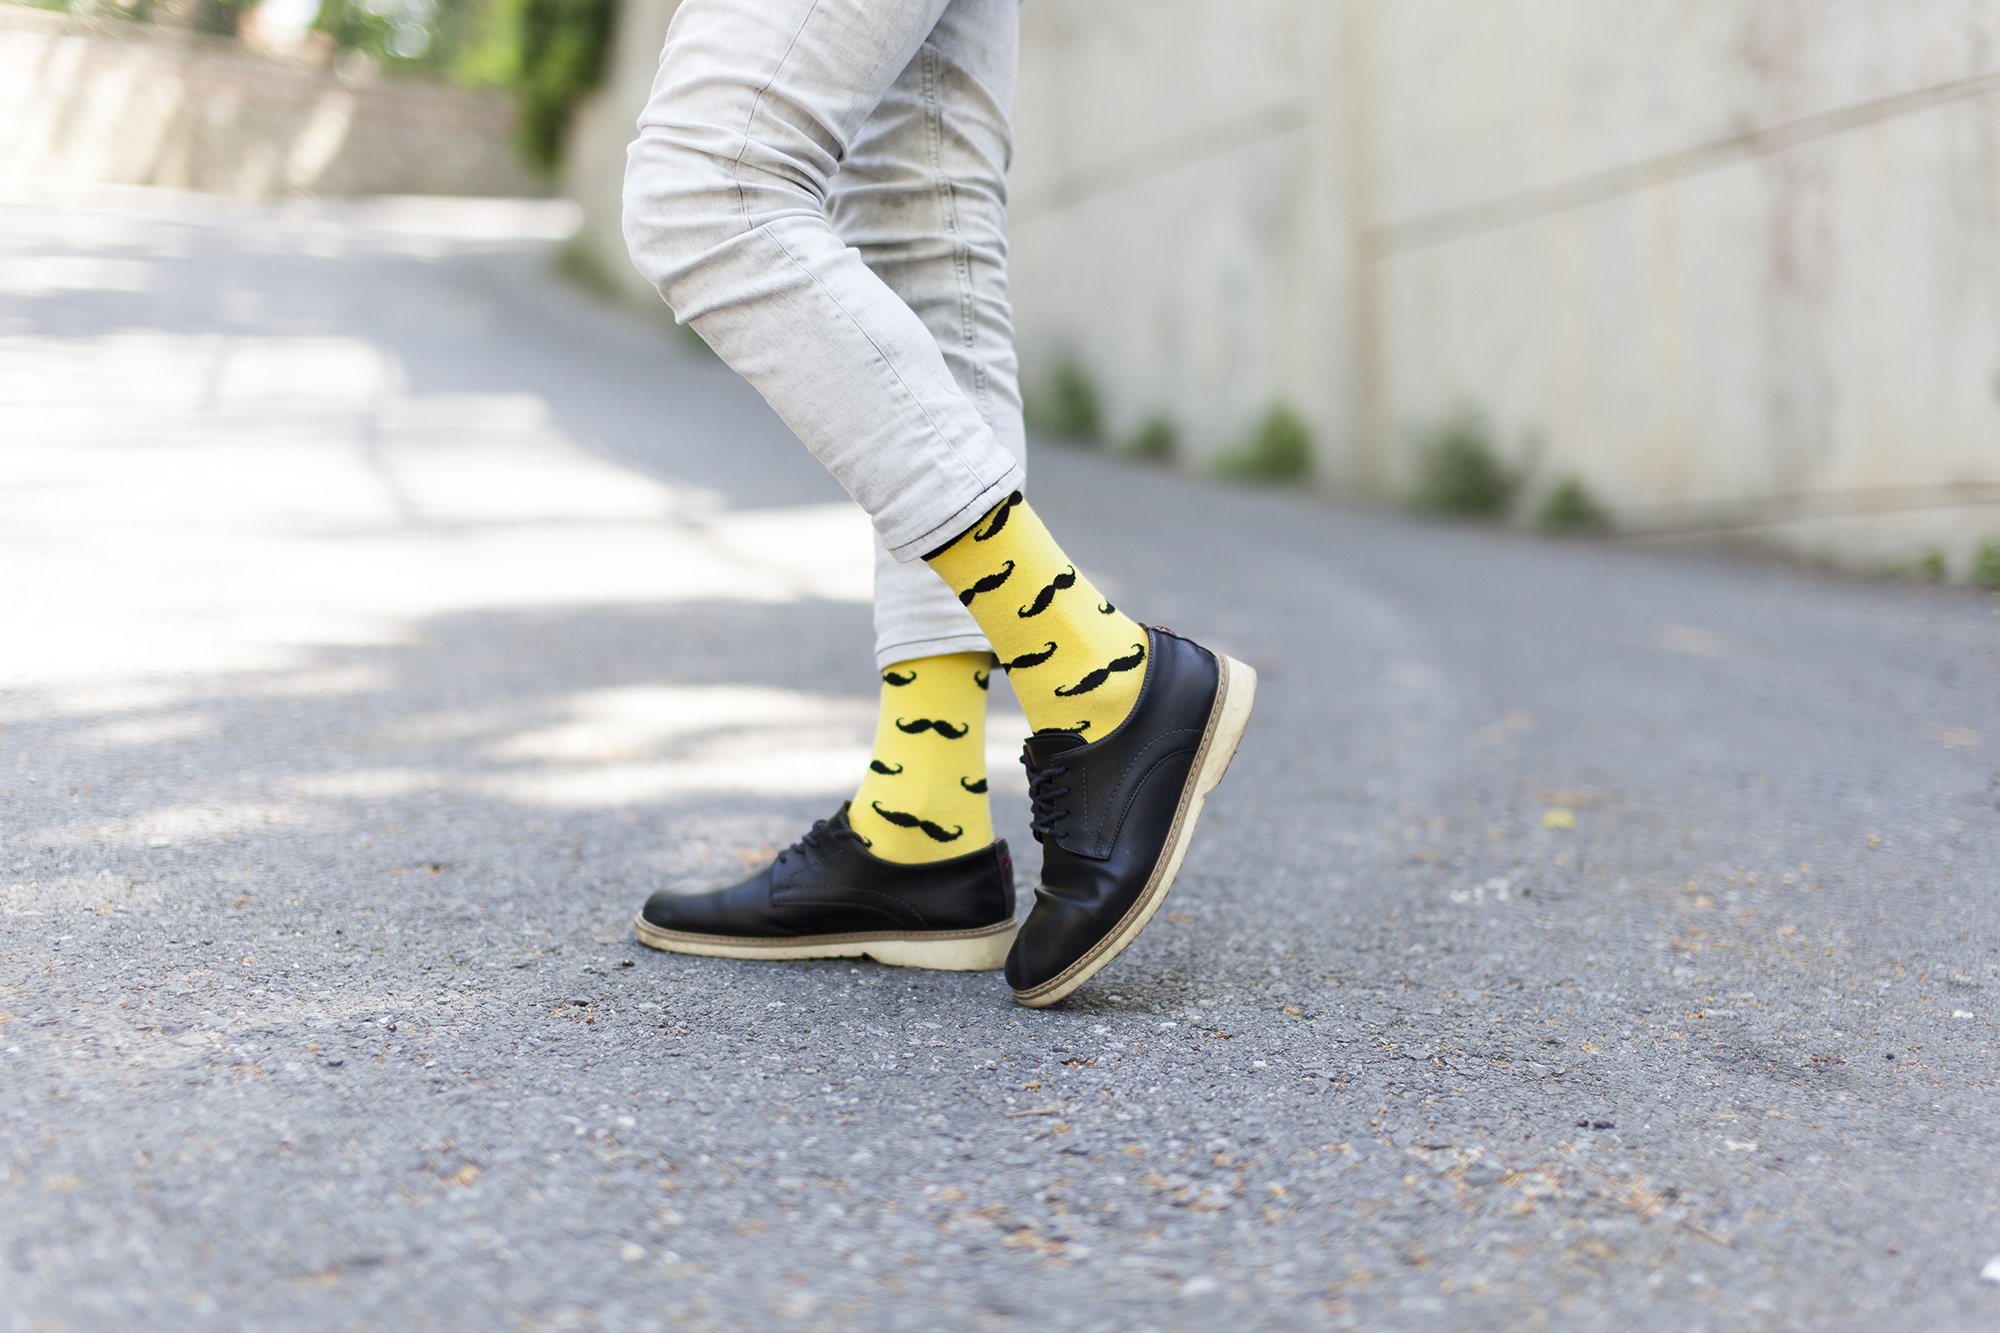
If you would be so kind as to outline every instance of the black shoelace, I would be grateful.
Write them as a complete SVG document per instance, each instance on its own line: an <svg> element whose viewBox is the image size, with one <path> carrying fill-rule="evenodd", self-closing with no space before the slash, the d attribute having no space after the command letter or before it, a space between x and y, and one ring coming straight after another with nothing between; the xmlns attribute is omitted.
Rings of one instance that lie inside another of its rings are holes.
<svg viewBox="0 0 2000 1333"><path fill-rule="evenodd" d="M798 840L778 854L777 860L781 862L795 854L802 855L809 851L815 851L821 848L825 839L832 834L829 819L820 819L815 821L811 829ZM871 841L849 827L842 827L837 835L852 839L865 848L873 846Z"/></svg>
<svg viewBox="0 0 2000 1333"><path fill-rule="evenodd" d="M1031 831L1039 842L1062 834L1056 825L1068 815L1068 809L1059 799L1069 794L1069 787L1058 785L1058 780L1066 774L1068 766L1058 764L1036 770L1025 752L1020 759L1030 775Z"/></svg>

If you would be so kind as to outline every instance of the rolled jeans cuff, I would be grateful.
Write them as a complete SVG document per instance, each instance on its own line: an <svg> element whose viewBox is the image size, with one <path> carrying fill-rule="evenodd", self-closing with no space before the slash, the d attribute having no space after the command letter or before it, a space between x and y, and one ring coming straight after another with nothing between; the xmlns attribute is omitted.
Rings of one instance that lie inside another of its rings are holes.
<svg viewBox="0 0 2000 1333"><path fill-rule="evenodd" d="M892 541L884 534L883 543L891 556L903 563L914 561L943 546L975 524L985 513L999 505L1012 492L1021 488L1025 479L1025 469L1022 461L1010 457L1005 472L966 500L958 504L931 526L907 540Z"/></svg>

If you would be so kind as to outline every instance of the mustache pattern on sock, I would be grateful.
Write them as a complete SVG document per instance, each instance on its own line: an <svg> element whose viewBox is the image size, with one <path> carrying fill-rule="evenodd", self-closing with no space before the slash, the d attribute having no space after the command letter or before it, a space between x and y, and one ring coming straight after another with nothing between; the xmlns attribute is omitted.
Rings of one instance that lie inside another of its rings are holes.
<svg viewBox="0 0 2000 1333"><path fill-rule="evenodd" d="M1053 692L1059 697L1069 697L1088 693L1102 686L1113 674L1131 670L1139 666L1145 659L1144 645L1135 643L1133 647L1135 651L1128 656L1117 658L1104 666L1091 671L1083 679L1073 686L1057 686Z"/></svg>
<svg viewBox="0 0 2000 1333"><path fill-rule="evenodd" d="M976 670L973 674L975 684L982 691L990 691L990 673L986 671L980 671Z"/></svg>
<svg viewBox="0 0 2000 1333"><path fill-rule="evenodd" d="M919 829L936 842L951 842L962 836L964 831L961 825L949 830L940 825L910 813L885 808L878 802L870 801L870 808L885 821L899 827Z"/></svg>
<svg viewBox="0 0 2000 1333"><path fill-rule="evenodd" d="M1064 572L1055 576L1052 582L1039 591L1029 606L1020 607L1017 611L1017 617L1024 619L1039 615L1047 610L1058 592L1072 588L1078 579L1074 566L1068 566Z"/></svg>
<svg viewBox="0 0 2000 1333"><path fill-rule="evenodd" d="M899 716L895 721L896 728L906 734L915 735L928 730L933 730L942 737L955 740L966 735L969 729L968 725L955 725L946 720L921 718L907 722Z"/></svg>
<svg viewBox="0 0 2000 1333"><path fill-rule="evenodd" d="M1080 735L1085 733L1091 728L1088 719L1069 727L1056 727L1038 728L1032 734L1037 735L1064 734L1072 733Z"/></svg>
<svg viewBox="0 0 2000 1333"><path fill-rule="evenodd" d="M984 777L972 782L961 776L959 783L962 789L973 794L986 794L988 790L988 782Z"/></svg>
<svg viewBox="0 0 2000 1333"><path fill-rule="evenodd" d="M1045 650L1026 654L1002 663L1000 668L1006 672L1037 666L1046 662L1054 655L1058 648L1057 642L1049 641Z"/></svg>
<svg viewBox="0 0 2000 1333"><path fill-rule="evenodd" d="M878 660L874 740L861 756L847 813L857 834L873 840L870 854L891 864L921 865L958 857L994 842L989 794L966 784L986 777L986 716L992 696L977 684L997 663L996 655L984 645L976 650ZM1024 509L1002 542L971 550L968 568L946 586L958 587L1001 565L1007 541L1031 525L1032 509ZM1042 673L1055 684L1120 651L1129 634L1119 632L1070 658L1076 669L1060 666ZM1063 561L1020 562L1030 572L1015 575L1018 584L1032 585ZM1016 595L1004 594L988 601L1011 628Z"/></svg>
<svg viewBox="0 0 2000 1333"><path fill-rule="evenodd" d="M1022 503L1023 497L1021 491L1015 490L992 513L988 526L982 531L975 531L972 538L976 542L983 542L997 535L1004 529L1014 507Z"/></svg>
<svg viewBox="0 0 2000 1333"><path fill-rule="evenodd" d="M1101 614L1108 615L1116 614L1116 606L1106 601L1100 603L1098 610Z"/></svg>
<svg viewBox="0 0 2000 1333"><path fill-rule="evenodd" d="M1006 561L1003 568L998 572L979 578L968 588L958 595L962 605L969 606L977 596L997 589L1006 583L1015 569L1015 562L1011 559Z"/></svg>

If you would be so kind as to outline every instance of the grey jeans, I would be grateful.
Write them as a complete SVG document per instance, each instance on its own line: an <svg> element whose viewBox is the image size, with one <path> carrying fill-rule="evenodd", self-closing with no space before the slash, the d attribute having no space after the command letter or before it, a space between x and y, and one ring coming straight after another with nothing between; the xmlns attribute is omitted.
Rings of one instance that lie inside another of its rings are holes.
<svg viewBox="0 0 2000 1333"><path fill-rule="evenodd" d="M877 535L875 609L877 664L988 646L946 585L917 558L957 534L1024 481L1025 444L1006 277L1005 217L1020 0L682 0L669 25L659 71L629 151L623 198L624 232L635 266L657 286L679 323L691 324L729 366L747 379L871 517Z"/></svg>

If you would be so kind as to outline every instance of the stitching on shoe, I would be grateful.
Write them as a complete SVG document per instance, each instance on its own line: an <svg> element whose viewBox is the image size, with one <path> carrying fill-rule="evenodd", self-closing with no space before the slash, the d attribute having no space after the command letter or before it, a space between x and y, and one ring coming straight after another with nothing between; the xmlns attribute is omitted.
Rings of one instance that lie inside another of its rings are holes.
<svg viewBox="0 0 2000 1333"><path fill-rule="evenodd" d="M1157 861L1142 891L1116 924L1087 951L1056 976L1027 989L1014 991L1018 999L1029 1000L1041 997L1080 977L1088 965L1102 957L1109 942L1122 933L1127 924L1148 900L1163 897L1166 889L1156 887L1155 881L1164 864ZM1198 780L1202 763L1213 743L1230 683L1226 665L1218 658L1218 693L1202 732L1202 740L1196 751L1189 777L1190 784ZM1191 791L1185 787L1169 830L1169 844L1175 841L1193 801ZM1094 968L1086 975L1094 975Z"/></svg>
<svg viewBox="0 0 2000 1333"><path fill-rule="evenodd" d="M912 918L920 925L930 924L922 911L902 898L877 890L850 887L842 890L847 893L880 899L894 907L902 908L907 915L901 918L905 920ZM874 904L835 900L828 900L792 895L813 892L812 889L784 891L784 904L789 905L832 907L866 907ZM877 908L893 919L898 919L893 911ZM778 900L778 893L773 892L774 905Z"/></svg>
<svg viewBox="0 0 2000 1333"><path fill-rule="evenodd" d="M1183 752L1189 747L1175 742L1164 754L1152 753L1162 746L1184 737L1195 737L1194 751L1198 753L1203 729L1179 728L1158 735L1134 756L1110 785L1112 794L1127 789L1127 796L1117 809L1115 821L1109 809L1094 820L1086 820L1088 843L1091 855L1108 856L1110 851L1104 845L1111 840L1110 831L1114 824L1121 827L1136 798L1137 788L1157 765ZM1087 771L1079 769L1078 786L1084 808L1089 809ZM1128 788L1134 773L1143 763L1147 772Z"/></svg>

